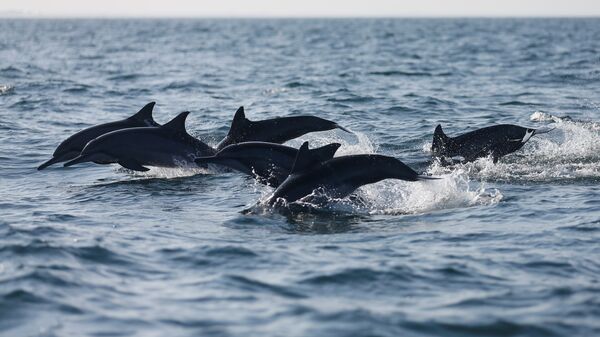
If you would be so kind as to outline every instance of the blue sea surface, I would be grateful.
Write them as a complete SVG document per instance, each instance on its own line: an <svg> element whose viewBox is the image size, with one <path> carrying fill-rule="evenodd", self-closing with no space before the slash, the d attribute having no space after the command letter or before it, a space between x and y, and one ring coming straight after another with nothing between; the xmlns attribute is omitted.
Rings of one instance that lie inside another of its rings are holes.
<svg viewBox="0 0 600 337"><path fill-rule="evenodd" d="M0 19L0 336L600 336L600 19L478 19L26 20ZM360 202L333 199L327 207L307 210L284 210L255 206L273 191L241 174L198 169L156 169L137 174L117 166L86 164L64 169L61 164L37 172L61 141L83 128L128 117L150 101L157 101L154 117L161 124L188 109L187 131L213 146L226 134L235 110L243 104L250 119L257 120L278 116L317 115L354 130L355 136L338 130L310 134L288 143L298 147L304 139L316 145L337 141L343 144L338 154L380 153L397 157L421 173L439 176L439 180L414 183L388 180L359 189ZM555 129L547 134L534 136L521 150L494 163L488 158L446 169L429 160L433 128L441 123L449 136L499 123Z"/></svg>

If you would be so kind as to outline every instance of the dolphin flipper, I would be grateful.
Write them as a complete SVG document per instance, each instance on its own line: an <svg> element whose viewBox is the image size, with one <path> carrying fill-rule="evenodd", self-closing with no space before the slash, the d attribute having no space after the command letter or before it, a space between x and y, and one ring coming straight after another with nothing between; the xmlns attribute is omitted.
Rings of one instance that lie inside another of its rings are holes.
<svg viewBox="0 0 600 337"><path fill-rule="evenodd" d="M123 167L131 170L144 172L149 171L149 169L141 165L136 161L132 159L122 159L117 162Z"/></svg>

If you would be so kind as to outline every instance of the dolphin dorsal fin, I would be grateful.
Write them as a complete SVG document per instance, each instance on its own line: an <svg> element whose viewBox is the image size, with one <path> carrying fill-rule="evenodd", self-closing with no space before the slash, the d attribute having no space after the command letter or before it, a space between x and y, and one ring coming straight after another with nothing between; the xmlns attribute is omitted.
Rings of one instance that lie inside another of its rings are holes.
<svg viewBox="0 0 600 337"><path fill-rule="evenodd" d="M185 121L190 112L188 111L184 111L179 114L174 118L170 121L162 126L162 127L176 132L180 132L187 133L185 127Z"/></svg>
<svg viewBox="0 0 600 337"><path fill-rule="evenodd" d="M230 129L228 135L233 136L234 136L242 132L242 131L247 125L250 121L245 116L244 106L240 106L236 112L232 121Z"/></svg>
<svg viewBox="0 0 600 337"><path fill-rule="evenodd" d="M309 150L311 154L314 158L320 162L323 162L332 159L337 151L341 145L340 143L332 143L321 147L310 150Z"/></svg>
<svg viewBox="0 0 600 337"><path fill-rule="evenodd" d="M435 129L434 133L434 137L438 137L444 140L446 140L449 138L444 132L442 128L441 124L438 124Z"/></svg>
<svg viewBox="0 0 600 337"><path fill-rule="evenodd" d="M300 148L298 152L293 166L291 171L289 175L301 172L316 166L321 163L320 156L319 158L318 153L319 152L315 153L309 149L308 142L304 142Z"/></svg>
<svg viewBox="0 0 600 337"><path fill-rule="evenodd" d="M135 114L130 117L130 119L132 119L148 124L148 125L155 124L154 120L152 115L154 106L155 106L155 102L151 102L147 104L142 108Z"/></svg>
<svg viewBox="0 0 600 337"><path fill-rule="evenodd" d="M439 123L436 128L435 128L432 145L432 152L436 153L441 152L443 152L445 148L446 149L449 142L450 142L450 139L443 131L442 127Z"/></svg>

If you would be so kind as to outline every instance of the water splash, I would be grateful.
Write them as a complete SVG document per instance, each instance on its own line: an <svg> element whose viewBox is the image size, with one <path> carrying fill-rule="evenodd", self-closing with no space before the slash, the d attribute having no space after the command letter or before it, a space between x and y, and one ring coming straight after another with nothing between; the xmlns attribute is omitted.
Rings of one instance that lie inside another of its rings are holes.
<svg viewBox="0 0 600 337"><path fill-rule="evenodd" d="M425 213L445 209L495 204L502 200L503 195L499 190L486 188L485 183L477 183L470 181L468 174L460 169L444 175L438 180L432 180L416 182L409 182L394 180L386 180L375 184L362 187L359 192L370 202L369 214L406 214Z"/></svg>
<svg viewBox="0 0 600 337"><path fill-rule="evenodd" d="M456 170L441 173L445 174L438 180L415 182L408 182L397 180L386 180L373 184L363 186L350 196L342 199L330 198L316 192L296 203L279 205L287 211L310 212L326 212L340 214L388 214L392 215L422 213L449 208L466 207L477 205L487 205L497 203L502 199L502 195L498 190L485 188L485 184L471 182L467 173L463 170ZM376 153L378 146L365 133L355 132L355 137L349 138L344 134L341 138L338 133L317 134L312 134L290 142L291 146L295 146L304 141L308 140L312 147L322 146L334 142L338 142L342 144L335 156L371 153ZM260 214L268 213L272 208L264 203L271 194L271 189L267 190L256 184L254 190L261 193L260 201L245 212Z"/></svg>
<svg viewBox="0 0 600 337"><path fill-rule="evenodd" d="M118 171L126 172L136 177L143 178L155 178L172 179L184 177L188 177L201 174L213 174L216 172L216 168L211 167L207 168L191 167L179 167L175 168L155 167L149 167L149 171L141 172L133 171L119 167L117 170Z"/></svg>
<svg viewBox="0 0 600 337"><path fill-rule="evenodd" d="M569 116L565 116L561 117L539 111L535 111L530 117L530 120L536 122L552 122L560 124L566 124L577 125L584 128L595 130L600 130L600 123L591 121L581 120L574 119Z"/></svg>
<svg viewBox="0 0 600 337"><path fill-rule="evenodd" d="M307 134L303 136L288 142L288 145L298 149L303 142L308 141L311 148L321 147L333 143L339 143L342 145L335 154L336 157L345 155L374 153L377 151L378 145L364 133L351 130L352 134L336 130L335 132L326 131Z"/></svg>
<svg viewBox="0 0 600 337"><path fill-rule="evenodd" d="M538 122L550 122L555 129L549 133L533 137L522 149L501 159L497 164L493 163L491 158L481 158L471 163L460 164L449 167L444 167L433 164L428 171L432 174L445 174L457 169L463 170L471 177L484 180L517 182L526 181L536 181L541 182L571 180L591 179L596 180L600 178L600 125L594 122L582 121L577 121L564 117L558 117L538 111L532 114L530 120ZM431 143L423 145L424 152L430 152Z"/></svg>

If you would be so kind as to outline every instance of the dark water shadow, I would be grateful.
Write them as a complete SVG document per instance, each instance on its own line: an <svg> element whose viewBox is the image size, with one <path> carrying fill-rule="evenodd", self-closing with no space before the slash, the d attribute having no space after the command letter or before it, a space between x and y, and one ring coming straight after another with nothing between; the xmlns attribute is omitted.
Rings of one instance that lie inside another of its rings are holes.
<svg viewBox="0 0 600 337"><path fill-rule="evenodd" d="M286 205L281 205L269 206L258 204L251 207L240 212L247 221L248 224L258 224L262 225L271 223L277 226L285 232L297 234L329 234L353 232L362 230L360 225L371 220L371 216L367 214L361 214L355 205L349 204L343 205L344 207L337 208L338 204L326 205L322 207L304 203L291 203Z"/></svg>

